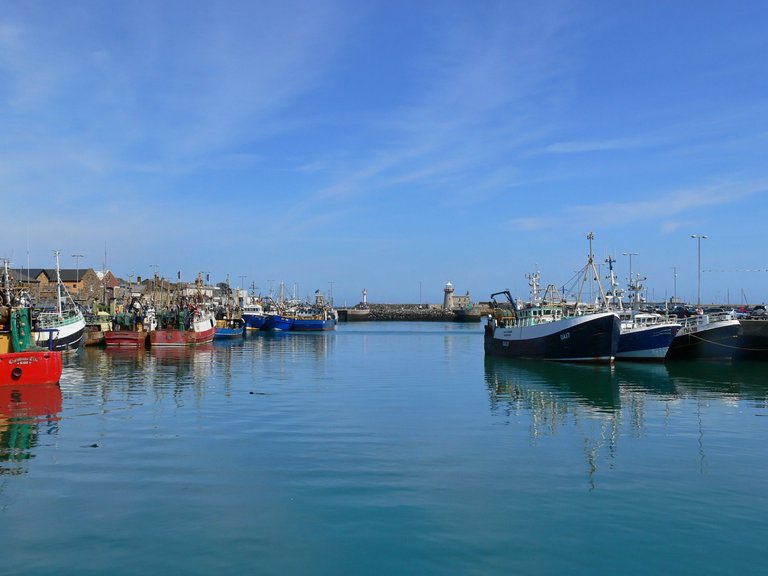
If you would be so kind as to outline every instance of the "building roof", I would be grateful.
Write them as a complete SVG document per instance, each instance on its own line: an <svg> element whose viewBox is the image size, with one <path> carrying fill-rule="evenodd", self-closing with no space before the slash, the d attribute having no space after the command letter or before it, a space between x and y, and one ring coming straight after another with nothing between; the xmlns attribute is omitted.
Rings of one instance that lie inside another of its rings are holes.
<svg viewBox="0 0 768 576"><path fill-rule="evenodd" d="M38 277L44 270L40 268L21 269L17 268L18 269L10 269L11 274L16 281L21 282L27 283L32 282L36 282Z"/></svg>
<svg viewBox="0 0 768 576"><path fill-rule="evenodd" d="M55 282L56 278L56 269L51 268L45 269L41 268L17 269L10 270L18 282L35 282L41 274L45 274L49 282ZM70 269L61 268L59 272L62 282L74 283L83 278L90 268Z"/></svg>

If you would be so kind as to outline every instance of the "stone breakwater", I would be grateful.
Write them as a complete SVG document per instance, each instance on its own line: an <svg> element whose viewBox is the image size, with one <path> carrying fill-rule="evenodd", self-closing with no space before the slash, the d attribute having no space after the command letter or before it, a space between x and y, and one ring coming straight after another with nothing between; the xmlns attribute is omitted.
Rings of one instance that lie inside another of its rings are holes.
<svg viewBox="0 0 768 576"><path fill-rule="evenodd" d="M479 321L480 316L487 313L485 307L477 306L470 315L460 315L436 305L416 304L369 304L368 307L370 311L366 319L370 321L458 321L462 320L469 321Z"/></svg>

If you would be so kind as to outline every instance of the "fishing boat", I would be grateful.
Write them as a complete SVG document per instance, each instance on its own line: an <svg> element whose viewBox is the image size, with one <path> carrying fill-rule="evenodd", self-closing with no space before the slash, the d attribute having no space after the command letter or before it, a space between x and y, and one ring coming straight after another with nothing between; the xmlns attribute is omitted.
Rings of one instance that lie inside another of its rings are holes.
<svg viewBox="0 0 768 576"><path fill-rule="evenodd" d="M86 326L86 322L81 310L71 297L63 284L61 280L59 264L59 252L55 250L56 266L56 298L52 309L47 308L37 311L32 331L36 343L41 346L47 346L52 333L54 336L53 349L59 351L73 351L78 349L82 343Z"/></svg>
<svg viewBox="0 0 768 576"><path fill-rule="evenodd" d="M604 311L580 302L582 289L588 277L594 278L598 277L592 254L592 233L587 236L590 243L588 264L581 270L582 286L575 302L567 302L550 283L542 297L539 287L540 274L536 272L528 276L531 289L531 300L525 305L514 300L507 289L490 295L492 311L484 328L484 347L486 355L559 361L609 363L613 361L618 347L620 331L620 319L614 311ZM508 301L500 304L496 302L495 297L503 294Z"/></svg>
<svg viewBox="0 0 768 576"><path fill-rule="evenodd" d="M263 303L263 307L265 319L263 324L261 330L266 331L290 331L293 325L294 320L289 311L290 306L287 306L282 299L278 302L268 296Z"/></svg>
<svg viewBox="0 0 768 576"><path fill-rule="evenodd" d="M101 346L106 344L106 333L112 330L112 322L108 313L99 311L95 314L89 314L85 315L86 325L83 344L86 346Z"/></svg>
<svg viewBox="0 0 768 576"><path fill-rule="evenodd" d="M224 317L226 318L222 318L216 319L216 327L213 339L218 340L241 338L245 335L245 321L241 318Z"/></svg>
<svg viewBox="0 0 768 576"><path fill-rule="evenodd" d="M214 340L223 340L241 338L245 335L245 322L241 315L240 308L233 301L229 278L227 274L227 286L226 297L222 307L220 307L216 314L216 329L214 335Z"/></svg>
<svg viewBox="0 0 768 576"><path fill-rule="evenodd" d="M620 330L620 320L614 312L589 312L556 300L545 300L519 308L507 290L491 295L493 310L485 327L484 348L487 355L575 362L612 362L616 354ZM494 298L500 294L507 296L510 308L499 307ZM551 284L548 290L555 288Z"/></svg>
<svg viewBox="0 0 768 576"><path fill-rule="evenodd" d="M640 275L630 279L628 287L629 291L629 307L625 309L623 301L623 291L619 289L619 284L613 268L614 259L609 256L606 260L609 267L608 279L611 287L610 291L606 293L605 308L616 312L620 319L620 335L616 355L616 360L653 361L663 361L674 338L681 326L677 319L654 312L645 312L637 309L641 300L641 295L644 289Z"/></svg>
<svg viewBox="0 0 768 576"><path fill-rule="evenodd" d="M31 311L25 298L20 298L13 294L10 285L10 278L7 259L4 264L4 274L0 307L0 386L9 385L26 385L55 384L59 382L62 372L62 358L60 352L52 350L53 340L48 342L50 349L36 345L31 330Z"/></svg>
<svg viewBox="0 0 768 576"><path fill-rule="evenodd" d="M699 308L698 313L692 316L680 319L681 327L672 341L666 356L666 360L693 359L731 360L738 349L738 339L741 327L739 321L732 312L705 313Z"/></svg>
<svg viewBox="0 0 768 576"><path fill-rule="evenodd" d="M318 291L315 292L315 303L310 305L306 304L295 307L287 316L292 319L292 324L290 329L293 331L327 331L334 330L337 324L338 318L335 310L325 304L323 295Z"/></svg>
<svg viewBox="0 0 768 576"><path fill-rule="evenodd" d="M621 331L616 356L616 360L663 361L667 354L671 344L681 327L680 323L664 315L651 312L630 311L619 312L621 323Z"/></svg>
<svg viewBox="0 0 768 576"><path fill-rule="evenodd" d="M131 303L125 310L114 315L112 321L112 329L105 334L106 347L111 348L145 348L148 344L149 333L157 328L157 320L154 307L148 304L143 304L137 299L133 299Z"/></svg>
<svg viewBox="0 0 768 576"><path fill-rule="evenodd" d="M242 318L245 324L246 330L261 330L264 326L266 319L263 306L258 301L252 300L251 302L243 306L242 311Z"/></svg>
<svg viewBox="0 0 768 576"><path fill-rule="evenodd" d="M737 348L734 352L733 360L768 360L768 321L764 317L756 318L739 318L740 328L741 327L737 341Z"/></svg>
<svg viewBox="0 0 768 576"><path fill-rule="evenodd" d="M294 318L291 316L286 316L276 309L271 311L265 311L265 321L262 327L262 331L288 331L292 329L294 322Z"/></svg>
<svg viewBox="0 0 768 576"><path fill-rule="evenodd" d="M212 342L216 331L216 321L213 313L205 307L199 306L191 306L181 309L176 317L178 321L177 325L167 324L149 332L149 339L150 347L175 347L192 346Z"/></svg>
<svg viewBox="0 0 768 576"><path fill-rule="evenodd" d="M202 278L200 274L197 279L197 292L192 301L181 300L178 305L164 312L158 320L158 328L149 332L150 348L193 346L212 342L216 329L216 322L215 315L203 301L202 294Z"/></svg>

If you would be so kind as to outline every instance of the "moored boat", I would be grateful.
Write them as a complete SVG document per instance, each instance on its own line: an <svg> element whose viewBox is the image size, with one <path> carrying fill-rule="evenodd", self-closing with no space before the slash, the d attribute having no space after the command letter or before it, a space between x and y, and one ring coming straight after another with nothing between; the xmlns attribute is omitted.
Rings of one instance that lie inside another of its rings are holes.
<svg viewBox="0 0 768 576"><path fill-rule="evenodd" d="M123 311L115 314L112 320L112 329L104 334L107 348L144 348L148 345L149 333L157 328L157 320L154 307L146 303L142 304L139 300L134 299L128 307Z"/></svg>
<svg viewBox="0 0 768 576"><path fill-rule="evenodd" d="M616 355L616 360L663 361L675 336L681 327L679 323L660 314L628 311L619 314L621 321L621 330Z"/></svg>
<svg viewBox="0 0 768 576"><path fill-rule="evenodd" d="M540 276L538 272L528 276L531 293L530 301L525 305L514 301L508 289L491 295L491 306L493 310L484 329L484 346L486 354L506 357L576 362L612 363L618 347L620 331L620 321L617 314L581 302L582 292L588 280L599 278L592 253L592 241L594 237L591 232L587 237L589 241L589 254L587 263L579 273L581 284L575 302L567 302L558 292L554 285L550 284L541 297L539 286ZM501 305L494 300L497 295L505 295L508 301ZM599 282L600 298L605 302L605 295Z"/></svg>
<svg viewBox="0 0 768 576"><path fill-rule="evenodd" d="M737 347L737 341L740 330L740 323L730 311L709 314L701 313L680 320L682 326L672 341L666 356L667 360L694 359L731 360Z"/></svg>
<svg viewBox="0 0 768 576"><path fill-rule="evenodd" d="M105 343L108 348L145 348L148 343L149 332L143 330L121 329L108 331L105 335Z"/></svg>
<svg viewBox="0 0 768 576"><path fill-rule="evenodd" d="M60 352L38 346L34 342L31 330L31 311L11 291L8 270L8 263L6 260L2 289L2 299L0 303L0 385L41 385L58 383L62 373L62 360ZM53 343L49 342L51 348Z"/></svg>
<svg viewBox="0 0 768 576"><path fill-rule="evenodd" d="M740 319L740 330L733 357L734 360L768 360L768 319L762 318L748 318L744 319Z"/></svg>
<svg viewBox="0 0 768 576"><path fill-rule="evenodd" d="M266 331L290 331L293 324L293 319L287 311L287 307L282 299L278 302L270 298L266 298L263 303L263 309L265 318L261 330Z"/></svg>
<svg viewBox="0 0 768 576"><path fill-rule="evenodd" d="M61 280L59 266L59 252L56 250L56 300L52 309L44 309L36 312L32 333L37 344L41 346L47 346L53 335L53 349L59 351L73 351L78 349L83 341L86 324L85 319L79 307L72 299Z"/></svg>
<svg viewBox="0 0 768 576"><path fill-rule="evenodd" d="M241 318L222 318L216 320L216 325L215 332L213 336L213 340L221 340L238 338L242 338L245 334L245 321Z"/></svg>
<svg viewBox="0 0 768 576"><path fill-rule="evenodd" d="M624 309L623 295L613 268L614 259L609 256L606 260L609 266L609 282L612 289L606 294L605 303L606 309L616 311L620 319L620 334L616 354L616 360L650 361L663 361L674 338L681 327L676 318L654 312L645 312L635 309L641 301L643 287L640 275L634 278L630 276L629 289L629 308Z"/></svg>
<svg viewBox="0 0 768 576"><path fill-rule="evenodd" d="M178 316L179 323L175 326L168 325L149 332L150 347L175 347L192 346L212 342L216 331L216 321L213 313L205 308L199 306L181 310Z"/></svg>
<svg viewBox="0 0 768 576"><path fill-rule="evenodd" d="M324 309L309 309L304 311L297 311L291 315L292 320L291 331L329 331L335 329L337 322L332 313Z"/></svg>
<svg viewBox="0 0 768 576"><path fill-rule="evenodd" d="M264 310L261 304L255 301L253 301L243 306L241 315L244 321L246 330L261 330L264 326L266 319Z"/></svg>
<svg viewBox="0 0 768 576"><path fill-rule="evenodd" d="M98 312L94 314L85 315L86 325L84 336L84 340L83 344L86 346L101 346L106 344L106 333L112 329L112 323L109 314L104 312Z"/></svg>
<svg viewBox="0 0 768 576"><path fill-rule="evenodd" d="M278 311L265 312L265 321L262 327L262 330L267 331L288 331L292 329L295 320L289 316L285 316Z"/></svg>
<svg viewBox="0 0 768 576"><path fill-rule="evenodd" d="M616 354L620 330L619 317L614 312L591 313L581 313L562 304L543 303L520 309L495 309L485 327L484 347L486 354L506 357L578 362L612 362Z"/></svg>
<svg viewBox="0 0 768 576"><path fill-rule="evenodd" d="M227 276L226 296L223 305L217 311L215 317L216 322L215 331L213 337L214 340L222 340L242 338L245 334L246 323L242 316L241 310L233 300L228 274Z"/></svg>
<svg viewBox="0 0 768 576"><path fill-rule="evenodd" d="M338 319L336 311L331 307L325 304L324 298L318 289L315 293L315 300L314 304L305 304L297 306L286 316L292 319L292 324L290 329L293 331L329 331L335 329Z"/></svg>
<svg viewBox="0 0 768 576"><path fill-rule="evenodd" d="M196 282L197 290L195 296L189 301L185 296L174 306L158 314L158 327L150 332L149 339L150 348L195 346L212 342L216 331L216 324L215 315L204 301L202 294L202 274L199 274Z"/></svg>

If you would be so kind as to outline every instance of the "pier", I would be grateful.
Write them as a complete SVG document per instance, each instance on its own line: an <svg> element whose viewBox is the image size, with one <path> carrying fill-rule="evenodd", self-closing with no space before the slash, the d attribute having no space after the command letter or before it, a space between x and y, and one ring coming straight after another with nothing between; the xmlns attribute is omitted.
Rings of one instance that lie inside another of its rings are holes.
<svg viewBox="0 0 768 576"><path fill-rule="evenodd" d="M417 304L367 304L368 313L360 314L360 308L338 309L339 318L341 322L362 320L375 321L440 321L479 322L481 318L489 312L488 306L476 305L470 310L446 310L441 305Z"/></svg>

